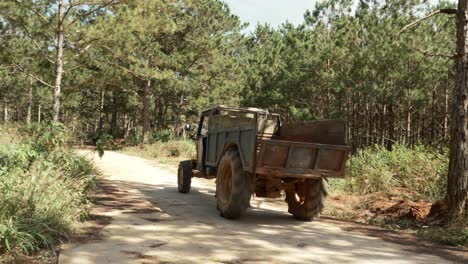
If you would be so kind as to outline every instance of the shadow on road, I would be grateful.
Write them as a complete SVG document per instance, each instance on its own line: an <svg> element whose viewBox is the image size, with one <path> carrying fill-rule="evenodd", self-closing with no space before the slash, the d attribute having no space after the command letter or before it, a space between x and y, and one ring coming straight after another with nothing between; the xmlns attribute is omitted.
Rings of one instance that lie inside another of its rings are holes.
<svg viewBox="0 0 468 264"><path fill-rule="evenodd" d="M192 261L200 263L207 261L222 263L264 262L313 263L382 263L431 263L436 255L452 262L467 263L467 251L455 248L439 246L421 247L415 239L409 239L394 233L354 223L328 218L321 218L312 222L298 222L284 210L276 210L261 207L262 203L269 203L260 199L253 202L245 217L234 221L221 218L217 212L213 188L209 186L203 187L193 187L189 194L179 194L174 184L151 185L135 182L100 179L95 200L98 207L101 212L120 210L122 214L119 218L138 216L141 221L128 220L136 226L131 228L124 224L114 224L111 231L122 235L112 237L110 243L121 246L126 245L143 250L135 251L130 250L122 252L143 263L183 262ZM401 245L396 247L376 237Z"/></svg>

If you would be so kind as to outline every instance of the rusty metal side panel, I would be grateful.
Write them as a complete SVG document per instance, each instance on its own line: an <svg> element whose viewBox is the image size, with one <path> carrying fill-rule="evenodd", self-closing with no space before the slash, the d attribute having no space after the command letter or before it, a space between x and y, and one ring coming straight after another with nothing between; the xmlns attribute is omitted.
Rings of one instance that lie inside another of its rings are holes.
<svg viewBox="0 0 468 264"><path fill-rule="evenodd" d="M247 127L223 129L211 129L208 134L207 153L207 159L206 164L209 166L217 166L225 150L226 146L232 145L236 145L239 151L244 169L249 172L254 172L255 168L255 162L256 132L255 126L247 126Z"/></svg>
<svg viewBox="0 0 468 264"><path fill-rule="evenodd" d="M313 148L301 147L290 147L289 155L288 156L288 160L286 168L295 168L310 169L314 168L314 165L316 162L317 155L318 149Z"/></svg>
<svg viewBox="0 0 468 264"><path fill-rule="evenodd" d="M256 173L282 177L292 176L305 178L325 176L330 177L344 177L345 164L349 149L347 146L320 144L300 142L296 142L277 140L261 140L261 147L257 163Z"/></svg>
<svg viewBox="0 0 468 264"><path fill-rule="evenodd" d="M240 130L239 145L239 152L240 150L244 169L245 170L249 172L254 172L255 168L256 140L256 131L255 127L252 127L252 128Z"/></svg>
<svg viewBox="0 0 468 264"><path fill-rule="evenodd" d="M263 147L260 154L262 158L260 160L262 166L277 167L285 167L287 162L289 149L289 146L282 145L268 144L263 144Z"/></svg>

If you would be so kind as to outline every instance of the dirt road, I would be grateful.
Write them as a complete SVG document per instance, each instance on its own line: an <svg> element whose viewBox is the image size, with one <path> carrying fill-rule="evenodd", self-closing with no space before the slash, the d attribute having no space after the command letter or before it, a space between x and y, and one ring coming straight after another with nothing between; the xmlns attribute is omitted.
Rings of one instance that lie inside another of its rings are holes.
<svg viewBox="0 0 468 264"><path fill-rule="evenodd" d="M100 181L100 190L96 197L97 207L93 213L103 228L91 226L90 239L78 240L71 244L64 245L60 254L59 263L67 264L104 263L361 263L453 263L453 259L449 260L436 255L430 250L410 250L404 246L354 232L340 228L339 224L321 219L311 222L296 222L281 204L256 198L252 202L252 207L243 219L236 221L225 220L217 213L213 182L196 179L192 180L192 191L188 194L177 193L175 169L161 167L150 161L113 152L107 152L102 159L96 158L97 165L103 171L105 178Z"/></svg>

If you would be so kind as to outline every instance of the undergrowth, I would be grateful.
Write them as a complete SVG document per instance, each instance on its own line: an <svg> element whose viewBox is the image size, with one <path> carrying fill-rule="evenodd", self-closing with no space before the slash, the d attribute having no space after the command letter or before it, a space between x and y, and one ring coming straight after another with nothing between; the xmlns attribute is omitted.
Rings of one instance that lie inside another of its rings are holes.
<svg viewBox="0 0 468 264"><path fill-rule="evenodd" d="M67 139L67 132L63 125L56 123L51 123L39 126L35 125L20 129L21 140L17 140L0 146L0 192L2 199L0 199L0 253L19 254L30 254L42 249L50 249L68 235L72 224L85 216L88 209L85 193L94 186L95 176L93 167L89 161L73 152L65 146Z"/></svg>
<svg viewBox="0 0 468 264"><path fill-rule="evenodd" d="M125 153L146 158L153 159L167 160L173 158L191 158L195 157L196 152L195 145L192 141L179 140L177 141L172 141L164 142L160 141L156 143L123 148L123 152ZM176 160L179 161L179 159Z"/></svg>
<svg viewBox="0 0 468 264"><path fill-rule="evenodd" d="M437 226L429 226L422 228L417 231L417 236L425 239L439 242L445 244L453 246L468 246L468 228L455 224L443 227Z"/></svg>
<svg viewBox="0 0 468 264"><path fill-rule="evenodd" d="M436 202L442 200L445 196L447 180L448 158L446 151L441 152L421 145L411 148L401 145L395 145L392 151L388 151L384 146L376 146L360 150L358 154L349 158L346 168L347 175L346 179L331 179L330 183L332 192L344 194L353 197L373 197L370 202L379 203L378 198L387 199L397 197L396 201L401 200ZM369 224L378 225L388 229L398 230L405 229L413 230L418 237L429 240L455 246L468 246L468 230L465 226L453 224L444 225L424 220L379 217L374 216L370 218L362 217L358 220L363 220ZM360 210L363 204L348 204L347 207L353 207L351 215L355 219L361 214L366 215L365 210ZM347 210L334 210L333 214L339 217L339 213ZM357 203L362 203L362 199L356 199Z"/></svg>
<svg viewBox="0 0 468 264"><path fill-rule="evenodd" d="M376 146L360 150L358 154L349 158L346 169L348 177L346 179L332 180L332 187L337 191L354 194L366 194L380 192L389 194L394 193L399 190L403 190L401 194L417 195L431 201L436 201L440 199L444 196L446 188L448 161L447 155L421 145L413 148L406 147L402 145L395 145L392 151L388 151L384 146Z"/></svg>

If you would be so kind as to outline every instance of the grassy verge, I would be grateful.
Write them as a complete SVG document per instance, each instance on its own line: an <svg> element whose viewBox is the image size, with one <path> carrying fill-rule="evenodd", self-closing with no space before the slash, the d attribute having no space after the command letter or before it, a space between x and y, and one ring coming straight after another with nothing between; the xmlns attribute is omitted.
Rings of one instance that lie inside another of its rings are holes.
<svg viewBox="0 0 468 264"><path fill-rule="evenodd" d="M329 200L325 213L339 218L377 225L394 230L405 230L413 233L424 239L440 242L451 245L462 246L468 246L468 229L464 226L455 224L443 225L431 218L432 204L443 199L445 194L448 159L446 154L423 146L413 148L397 145L393 151L388 151L383 147L378 146L361 150L359 154L350 158L347 164L347 178L339 180L330 180L330 187L332 195Z"/></svg>
<svg viewBox="0 0 468 264"><path fill-rule="evenodd" d="M156 160L161 163L171 165L177 165L183 158L187 159L191 158L195 156L195 144L191 141L185 141L181 140L179 141L157 142L152 144L142 145L136 146L126 147L121 150L124 153L135 156Z"/></svg>
<svg viewBox="0 0 468 264"><path fill-rule="evenodd" d="M67 137L65 128L59 124L48 124L50 125L28 127L20 131L20 140L14 140L0 146L0 192L2 196L0 200L0 253L12 256L24 254L31 254L44 249L51 249L70 234L72 224L84 218L90 207L86 199L86 192L94 186L95 174L92 164L87 160L65 147Z"/></svg>

